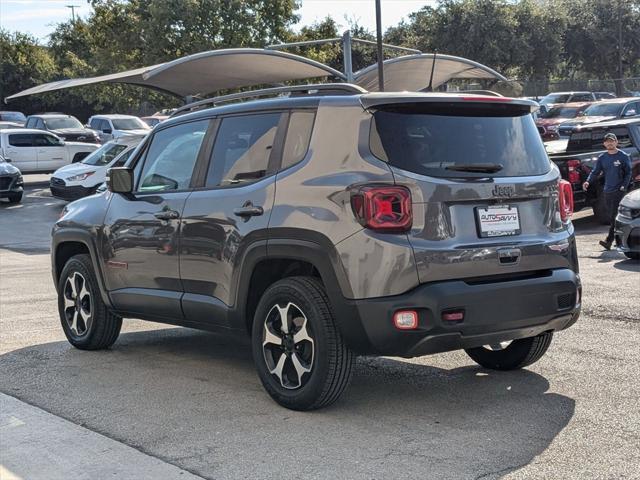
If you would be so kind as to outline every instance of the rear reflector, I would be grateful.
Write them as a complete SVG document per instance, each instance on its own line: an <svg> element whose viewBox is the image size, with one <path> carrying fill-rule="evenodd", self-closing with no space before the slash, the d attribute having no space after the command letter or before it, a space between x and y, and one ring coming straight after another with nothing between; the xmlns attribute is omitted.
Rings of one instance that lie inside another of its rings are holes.
<svg viewBox="0 0 640 480"><path fill-rule="evenodd" d="M462 310L458 310L454 311L451 311L443 312L441 317L443 321L450 322L462 322L464 319L464 311Z"/></svg>
<svg viewBox="0 0 640 480"><path fill-rule="evenodd" d="M416 311L396 311L393 317L393 322L395 327L402 330L416 329L418 326L418 315Z"/></svg>

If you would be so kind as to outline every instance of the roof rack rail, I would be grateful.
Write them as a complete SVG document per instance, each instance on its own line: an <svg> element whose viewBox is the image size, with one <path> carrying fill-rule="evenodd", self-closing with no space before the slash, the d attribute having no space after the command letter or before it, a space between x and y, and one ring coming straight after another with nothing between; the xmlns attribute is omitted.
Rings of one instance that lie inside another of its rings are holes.
<svg viewBox="0 0 640 480"><path fill-rule="evenodd" d="M330 95L350 95L366 93L368 92L361 87L350 83L328 83L326 84L316 84L276 87L247 91L215 97L205 99L187 104L179 108L170 115L172 117L206 108L213 107L219 104L236 100L276 95L287 93L300 93Z"/></svg>

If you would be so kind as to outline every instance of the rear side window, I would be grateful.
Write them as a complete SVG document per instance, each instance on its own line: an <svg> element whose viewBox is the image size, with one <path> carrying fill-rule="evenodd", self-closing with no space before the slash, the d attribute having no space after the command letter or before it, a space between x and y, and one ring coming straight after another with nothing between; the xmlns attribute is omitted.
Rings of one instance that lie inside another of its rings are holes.
<svg viewBox="0 0 640 480"><path fill-rule="evenodd" d="M217 134L207 176L206 187L224 186L252 182L266 176L278 126L282 113L267 113L242 116L228 117L223 119Z"/></svg>
<svg viewBox="0 0 640 480"><path fill-rule="evenodd" d="M375 112L371 130L370 145L373 154L395 167L422 175L438 177L502 177L540 175L547 173L551 166L532 117L527 107L515 105L495 104L490 105L450 103L438 103L391 106ZM482 168L488 165L500 167L495 172L460 171L465 169Z"/></svg>
<svg viewBox="0 0 640 480"><path fill-rule="evenodd" d="M285 169L297 163L303 159L307 152L313 128L315 117L315 112L300 112L291 112L284 148L281 169Z"/></svg>
<svg viewBox="0 0 640 480"><path fill-rule="evenodd" d="M25 128L35 128L36 120L38 119L34 118L28 118L26 123L25 124Z"/></svg>
<svg viewBox="0 0 640 480"><path fill-rule="evenodd" d="M193 172L203 139L209 125L209 120L203 120L178 125L158 131L152 138L145 158L138 190L142 192L154 192L176 190L181 190L189 188Z"/></svg>
<svg viewBox="0 0 640 480"><path fill-rule="evenodd" d="M30 134L13 134L8 136L8 141L10 145L18 147L29 147L33 146L32 135Z"/></svg>

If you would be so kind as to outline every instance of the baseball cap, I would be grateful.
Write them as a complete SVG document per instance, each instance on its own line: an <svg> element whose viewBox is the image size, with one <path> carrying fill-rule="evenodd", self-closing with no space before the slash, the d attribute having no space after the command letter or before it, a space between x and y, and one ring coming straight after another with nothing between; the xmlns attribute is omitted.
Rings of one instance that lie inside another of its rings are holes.
<svg viewBox="0 0 640 480"><path fill-rule="evenodd" d="M604 137L604 141L608 140L612 140L617 141L617 138L615 134L613 133L606 133Z"/></svg>

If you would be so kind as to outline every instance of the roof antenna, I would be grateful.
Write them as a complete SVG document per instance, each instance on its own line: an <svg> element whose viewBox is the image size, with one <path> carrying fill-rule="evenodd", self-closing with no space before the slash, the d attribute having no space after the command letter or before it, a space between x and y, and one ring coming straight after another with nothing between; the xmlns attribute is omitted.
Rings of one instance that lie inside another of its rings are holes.
<svg viewBox="0 0 640 480"><path fill-rule="evenodd" d="M431 71L430 76L429 84L426 90L428 92L432 92L433 90L432 86L435 67L436 62L437 50L434 50L433 62Z"/></svg>

